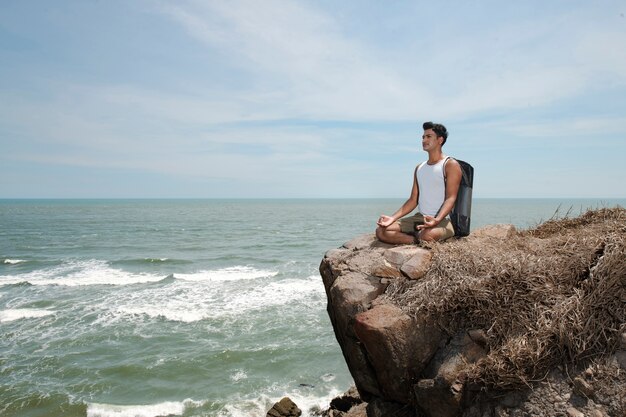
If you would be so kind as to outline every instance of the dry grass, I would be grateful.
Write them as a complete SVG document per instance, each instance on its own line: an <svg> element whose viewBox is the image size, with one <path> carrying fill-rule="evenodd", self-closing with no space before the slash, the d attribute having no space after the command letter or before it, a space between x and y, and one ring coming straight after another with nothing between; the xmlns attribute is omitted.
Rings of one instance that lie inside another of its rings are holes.
<svg viewBox="0 0 626 417"><path fill-rule="evenodd" d="M466 370L471 379L497 388L512 388L541 379L551 367L561 363L574 363L616 351L620 333L626 330L626 210L619 208L591 210L575 218L552 219L533 229L520 232L510 239L467 239L433 246L434 256L430 271L421 281L393 284L385 296L415 316L429 315L451 333L463 328L484 328L488 333L490 350L488 356Z"/></svg>

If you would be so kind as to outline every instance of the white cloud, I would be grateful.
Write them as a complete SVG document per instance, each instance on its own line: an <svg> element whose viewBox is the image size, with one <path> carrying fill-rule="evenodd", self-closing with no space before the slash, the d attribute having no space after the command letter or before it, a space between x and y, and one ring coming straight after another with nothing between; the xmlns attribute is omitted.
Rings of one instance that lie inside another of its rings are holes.
<svg viewBox="0 0 626 417"><path fill-rule="evenodd" d="M452 23L460 26L431 33L425 29L406 30L398 35L417 38L411 49L391 54L385 50L395 46L386 44L369 44L343 31L333 16L300 3L275 0L260 2L242 0L227 2L191 2L168 4L162 9L208 48L218 48L227 59L244 69L253 80L254 87L244 93L250 97L267 97L265 111L274 112L276 118L346 119L351 120L410 120L425 114L437 118L464 117L486 111L541 106L584 93L597 75L609 71L624 79L625 54L615 53L624 49L624 33L589 24L587 10L533 15L532 19L510 22L493 19L492 24L474 32L464 25L465 16L453 16ZM253 99L254 104L237 100L243 113L259 101ZM581 57L591 60L594 65L581 65ZM590 46L604 45L591 53ZM603 53L608 59L599 59Z"/></svg>
<svg viewBox="0 0 626 417"><path fill-rule="evenodd" d="M262 2L234 1L211 3L179 3L175 6L169 5L163 9L192 35L211 47L217 47L227 56L248 70L255 83L255 90L247 93L258 94L269 91L281 92L272 104L282 109L286 117L306 117L326 119L344 118L351 119L394 119L412 117L420 97L427 96L419 85L397 75L392 65L384 65L377 61L375 51L343 35L333 20L317 11L293 2L273 1Z"/></svg>
<svg viewBox="0 0 626 417"><path fill-rule="evenodd" d="M620 142L626 144L626 116L598 116L594 117L561 118L557 120L530 121L526 120L513 120L505 122L496 122L485 124L485 128L492 129L496 129L507 134L511 134L517 137L534 138L541 138L542 140L546 138L576 138L578 141L570 143L580 143L580 138L584 136L597 138L604 137L603 142L608 143L612 137Z"/></svg>

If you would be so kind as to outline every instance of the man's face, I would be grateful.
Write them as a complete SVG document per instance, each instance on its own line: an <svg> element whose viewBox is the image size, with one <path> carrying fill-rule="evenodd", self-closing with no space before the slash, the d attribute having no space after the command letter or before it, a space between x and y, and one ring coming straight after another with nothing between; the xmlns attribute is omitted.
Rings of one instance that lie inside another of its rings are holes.
<svg viewBox="0 0 626 417"><path fill-rule="evenodd" d="M431 129L426 129L422 137L422 143L423 149L424 151L428 151L434 149L438 146L440 146L441 142L434 131Z"/></svg>

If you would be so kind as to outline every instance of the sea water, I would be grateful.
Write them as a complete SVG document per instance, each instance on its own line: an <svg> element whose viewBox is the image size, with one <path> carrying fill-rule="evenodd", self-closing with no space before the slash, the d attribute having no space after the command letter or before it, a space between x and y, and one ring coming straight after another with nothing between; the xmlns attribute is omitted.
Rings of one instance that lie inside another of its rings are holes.
<svg viewBox="0 0 626 417"><path fill-rule="evenodd" d="M402 200L0 200L0 416L88 416L92 417L221 416L263 416L275 401L289 395L308 416L311 409L327 406L330 399L349 388L352 382L326 312L326 294L317 268L325 252L360 234L372 232L379 214L392 214ZM588 208L624 206L626 200L474 200L472 227L508 222L525 229L556 216L580 214Z"/></svg>

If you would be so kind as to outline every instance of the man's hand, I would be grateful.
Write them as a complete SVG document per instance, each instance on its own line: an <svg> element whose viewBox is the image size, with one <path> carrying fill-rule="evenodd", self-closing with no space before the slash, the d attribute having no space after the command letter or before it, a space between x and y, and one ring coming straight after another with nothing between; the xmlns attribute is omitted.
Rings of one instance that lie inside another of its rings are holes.
<svg viewBox="0 0 626 417"><path fill-rule="evenodd" d="M436 227L440 222L435 217L427 215L424 215L424 224L420 225L417 226L417 230L422 230L428 228Z"/></svg>
<svg viewBox="0 0 626 417"><path fill-rule="evenodd" d="M394 223L395 221L395 219L393 217L385 215L381 215L378 220L377 223L377 225L383 227L387 227Z"/></svg>

